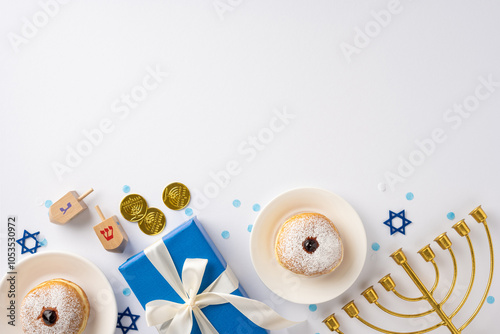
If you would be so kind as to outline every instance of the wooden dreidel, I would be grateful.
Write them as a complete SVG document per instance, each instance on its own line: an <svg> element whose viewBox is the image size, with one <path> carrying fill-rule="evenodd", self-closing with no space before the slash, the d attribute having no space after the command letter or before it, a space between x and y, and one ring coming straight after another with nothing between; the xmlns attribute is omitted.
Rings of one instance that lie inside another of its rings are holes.
<svg viewBox="0 0 500 334"><path fill-rule="evenodd" d="M80 197L76 191L71 191L69 192L49 207L49 220L53 223L57 224L64 225L80 213L88 208L87 206L83 201L84 198L94 191L92 188L82 195Z"/></svg>
<svg viewBox="0 0 500 334"><path fill-rule="evenodd" d="M120 224L116 216L106 219L103 214L98 205L95 206L95 207L102 221L102 222L93 227L96 234L103 246L107 251L118 253L122 253L124 250L128 242L128 237L125 231Z"/></svg>

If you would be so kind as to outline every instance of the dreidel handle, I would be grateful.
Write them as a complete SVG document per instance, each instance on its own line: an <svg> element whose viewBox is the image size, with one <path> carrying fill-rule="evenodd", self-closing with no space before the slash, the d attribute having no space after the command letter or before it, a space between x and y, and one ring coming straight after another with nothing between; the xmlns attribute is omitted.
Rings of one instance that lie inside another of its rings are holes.
<svg viewBox="0 0 500 334"><path fill-rule="evenodd" d="M78 198L78 199L76 200L81 201L91 193L94 191L92 187L91 189L86 192L79 197Z"/></svg>
<svg viewBox="0 0 500 334"><path fill-rule="evenodd" d="M105 217L102 212L98 205L96 205L95 208L102 221L106 220L105 219Z"/></svg>

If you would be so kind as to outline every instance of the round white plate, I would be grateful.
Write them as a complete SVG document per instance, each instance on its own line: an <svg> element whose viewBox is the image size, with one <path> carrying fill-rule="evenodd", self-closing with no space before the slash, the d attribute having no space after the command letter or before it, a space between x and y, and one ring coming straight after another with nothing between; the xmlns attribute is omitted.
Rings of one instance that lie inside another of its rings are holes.
<svg viewBox="0 0 500 334"><path fill-rule="evenodd" d="M0 304L3 311L0 323L0 333L23 334L19 314L20 306L25 295L33 288L40 283L55 278L61 278L69 280L79 285L85 292L89 300L91 309L89 319L84 334L114 334L117 322L117 309L115 297L111 286L106 277L99 268L88 260L78 255L66 252L54 251L49 251L27 256L16 265L16 316L15 327L9 326L6 310L11 300L8 295L10 285L6 280L11 275L7 274L0 283Z"/></svg>
<svg viewBox="0 0 500 334"><path fill-rule="evenodd" d="M250 242L250 248L251 258L258 275L267 287L282 298L299 304L312 304L326 302L340 295L352 285L359 275L365 262L367 247L366 233L360 217L350 205L338 195L325 190L314 188L300 188L283 193L274 199L261 211L253 226ZM277 234L281 226L289 217L302 212L315 212L325 215L336 225L342 239L344 247L344 257L341 265L332 272L318 277L308 277L295 274L282 267L276 260L274 248Z"/></svg>

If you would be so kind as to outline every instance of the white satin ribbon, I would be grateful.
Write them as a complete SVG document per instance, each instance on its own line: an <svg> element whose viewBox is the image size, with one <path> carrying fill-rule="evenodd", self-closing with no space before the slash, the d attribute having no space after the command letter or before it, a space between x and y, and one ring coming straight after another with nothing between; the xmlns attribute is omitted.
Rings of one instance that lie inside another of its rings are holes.
<svg viewBox="0 0 500 334"><path fill-rule="evenodd" d="M202 334L217 334L217 331L203 313L201 309L206 306L230 303L246 317L260 327L271 330L282 329L299 323L293 322L283 318L273 310L265 304L258 301L229 294L237 289L239 284L238 280L229 267L207 288L202 293L198 294L208 260L204 259L186 259L182 271L182 281L178 274L170 254L162 239L145 249L145 255L178 295L183 299L184 305L166 300L155 300L146 304L146 321L149 326L156 326L160 334L191 334L193 322L192 315L194 314Z"/></svg>

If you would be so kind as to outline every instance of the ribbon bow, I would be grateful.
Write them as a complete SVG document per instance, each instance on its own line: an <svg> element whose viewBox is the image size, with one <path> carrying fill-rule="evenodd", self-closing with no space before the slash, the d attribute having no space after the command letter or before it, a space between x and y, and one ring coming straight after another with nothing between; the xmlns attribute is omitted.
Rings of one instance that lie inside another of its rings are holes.
<svg viewBox="0 0 500 334"><path fill-rule="evenodd" d="M193 322L192 315L195 317L202 334L218 334L217 330L213 326L201 310L204 306L230 303L252 322L265 329L273 330L285 328L298 323L283 318L273 310L265 304L258 301L229 294L237 289L239 284L238 280L229 267L207 288L202 293L198 294L208 260L204 259L186 259L182 271L182 281L178 274L170 254L162 239L144 250L146 256L179 296L183 299L184 305L166 300L155 300L146 304L146 321L149 326L156 326L160 334L191 334Z"/></svg>

